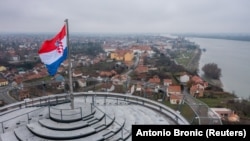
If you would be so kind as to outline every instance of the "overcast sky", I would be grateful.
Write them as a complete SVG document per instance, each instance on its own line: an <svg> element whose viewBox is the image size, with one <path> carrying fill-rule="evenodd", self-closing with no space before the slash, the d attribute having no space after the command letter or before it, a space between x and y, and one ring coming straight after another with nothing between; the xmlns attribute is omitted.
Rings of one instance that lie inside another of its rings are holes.
<svg viewBox="0 0 250 141"><path fill-rule="evenodd" d="M92 33L175 33L250 33L250 0L0 0L0 33L7 32L55 32L59 30L64 23L66 17L69 21L69 32Z"/></svg>

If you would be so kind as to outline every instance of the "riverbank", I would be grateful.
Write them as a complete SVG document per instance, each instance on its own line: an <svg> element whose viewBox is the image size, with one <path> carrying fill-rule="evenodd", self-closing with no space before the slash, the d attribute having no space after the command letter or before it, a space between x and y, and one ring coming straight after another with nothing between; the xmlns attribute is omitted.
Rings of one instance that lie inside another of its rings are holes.
<svg viewBox="0 0 250 141"><path fill-rule="evenodd" d="M250 95L249 87L250 81L250 79L246 76L248 76L248 72L250 72L250 66L245 64L249 64L249 60L250 58L249 54L250 50L249 45L250 47L250 42L238 41L218 39L195 38L188 39L194 42L199 45L200 45L200 48L204 48L207 50L206 51L202 53L199 63L199 70L201 71L202 67L206 64L211 63L216 63L221 70L222 77L221 75L220 79L223 84L223 87L224 91L228 92L233 93L239 97L246 99L248 99ZM199 75L202 75L202 72L200 72Z"/></svg>
<svg viewBox="0 0 250 141"><path fill-rule="evenodd" d="M186 67L189 71L196 72L198 73L199 69L199 64L202 53L202 49L200 48L196 50L195 50L193 54L193 56L189 61L188 65ZM217 87L223 89L223 84L221 80L219 79L212 79L208 77L207 77L204 75L199 76L205 81L209 83L209 84Z"/></svg>
<svg viewBox="0 0 250 141"><path fill-rule="evenodd" d="M187 66L187 70L188 69L194 72L198 72L199 68L199 61L202 54L202 53L201 49L196 49L193 54L193 56L190 60Z"/></svg>

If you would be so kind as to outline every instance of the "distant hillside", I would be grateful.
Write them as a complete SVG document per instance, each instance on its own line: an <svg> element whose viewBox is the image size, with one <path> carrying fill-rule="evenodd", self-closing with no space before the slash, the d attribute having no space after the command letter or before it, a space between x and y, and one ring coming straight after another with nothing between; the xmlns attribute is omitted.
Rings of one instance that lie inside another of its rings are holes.
<svg viewBox="0 0 250 141"><path fill-rule="evenodd" d="M250 41L250 33L248 34L199 34L191 33L187 33L185 34L174 34L172 35L179 36L191 37L204 38L209 38L220 39L233 40L246 41Z"/></svg>

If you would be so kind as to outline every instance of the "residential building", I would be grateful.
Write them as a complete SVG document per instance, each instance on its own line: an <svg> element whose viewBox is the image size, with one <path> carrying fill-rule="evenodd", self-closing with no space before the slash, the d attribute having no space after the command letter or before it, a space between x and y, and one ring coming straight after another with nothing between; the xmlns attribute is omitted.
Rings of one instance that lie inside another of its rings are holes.
<svg viewBox="0 0 250 141"><path fill-rule="evenodd" d="M190 91L189 91L192 96L197 97L202 97L204 96L204 92L205 88L209 87L208 86L208 82L204 81L198 76L194 76L192 77L191 78L192 86L190 87Z"/></svg>
<svg viewBox="0 0 250 141"><path fill-rule="evenodd" d="M182 94L170 94L170 103L173 104L180 104L184 101L183 100L184 95Z"/></svg>
<svg viewBox="0 0 250 141"><path fill-rule="evenodd" d="M196 76L192 76L191 79L191 81L195 84L200 84L204 86L206 88L208 85L208 83L204 81L198 76L194 75Z"/></svg>
<svg viewBox="0 0 250 141"><path fill-rule="evenodd" d="M172 85L172 79L163 79L163 85L166 86Z"/></svg>
<svg viewBox="0 0 250 141"><path fill-rule="evenodd" d="M121 75L117 74L111 78L112 83L115 85L123 85L128 79L127 75Z"/></svg>
<svg viewBox="0 0 250 141"><path fill-rule="evenodd" d="M167 87L167 90L168 94L181 94L181 86L179 85L171 85Z"/></svg>
<svg viewBox="0 0 250 141"><path fill-rule="evenodd" d="M129 62L133 60L134 56L134 55L133 51L129 50L119 50L121 49L117 50L113 52L111 52L110 57L112 59L114 59L118 61L122 61L126 62L129 61Z"/></svg>
<svg viewBox="0 0 250 141"><path fill-rule="evenodd" d="M203 97L204 95L204 91L205 87L203 85L199 84L195 84L191 86L190 90L190 94L194 97Z"/></svg>
<svg viewBox="0 0 250 141"><path fill-rule="evenodd" d="M28 89L21 89L19 92L18 98L20 101L30 97L30 93Z"/></svg>
<svg viewBox="0 0 250 141"><path fill-rule="evenodd" d="M139 65L135 70L135 72L140 74L141 73L147 73L149 69L148 68L148 67L143 65Z"/></svg>
<svg viewBox="0 0 250 141"><path fill-rule="evenodd" d="M5 86L9 84L8 80L4 79L5 78L0 78L0 86Z"/></svg>
<svg viewBox="0 0 250 141"><path fill-rule="evenodd" d="M87 85L87 83L85 79L78 79L77 81L79 85L79 87L86 87Z"/></svg>
<svg viewBox="0 0 250 141"><path fill-rule="evenodd" d="M180 76L180 83L184 85L190 80L190 76L186 73L182 73Z"/></svg>
<svg viewBox="0 0 250 141"><path fill-rule="evenodd" d="M225 120L231 122L239 122L240 120L238 115L232 110L228 108L209 108L220 116L222 120Z"/></svg>
<svg viewBox="0 0 250 141"><path fill-rule="evenodd" d="M5 71L8 69L4 66L0 66L0 72Z"/></svg>
<svg viewBox="0 0 250 141"><path fill-rule="evenodd" d="M155 75L155 76L152 77L154 78L150 78L148 82L151 83L160 85L161 81L159 77L160 76Z"/></svg>
<svg viewBox="0 0 250 141"><path fill-rule="evenodd" d="M73 77L81 77L83 75L81 71L79 70L74 70L73 73Z"/></svg>

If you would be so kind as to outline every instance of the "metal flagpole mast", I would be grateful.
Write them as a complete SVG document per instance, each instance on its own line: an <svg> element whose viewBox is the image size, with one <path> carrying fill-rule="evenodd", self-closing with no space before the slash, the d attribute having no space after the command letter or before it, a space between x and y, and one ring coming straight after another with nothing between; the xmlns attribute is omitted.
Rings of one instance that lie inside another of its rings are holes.
<svg viewBox="0 0 250 141"><path fill-rule="evenodd" d="M68 66L69 80L69 87L70 91L69 91L71 103L71 109L74 109L74 103L73 88L72 79L72 75L71 68L72 70L71 55L69 43L69 34L68 23L68 19L65 19L66 28L67 36L67 42L68 54L69 68Z"/></svg>

